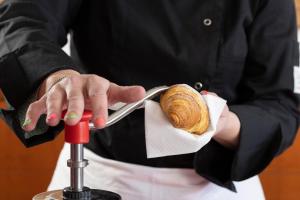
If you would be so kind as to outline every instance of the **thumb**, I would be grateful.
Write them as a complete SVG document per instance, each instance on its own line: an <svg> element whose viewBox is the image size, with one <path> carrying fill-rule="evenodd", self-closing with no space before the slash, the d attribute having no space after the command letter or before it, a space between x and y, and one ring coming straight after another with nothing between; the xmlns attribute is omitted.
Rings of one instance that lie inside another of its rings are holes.
<svg viewBox="0 0 300 200"><path fill-rule="evenodd" d="M141 99L145 96L145 89L141 86L118 86L117 84L111 83L107 93L109 106L119 102L129 103L137 101Z"/></svg>

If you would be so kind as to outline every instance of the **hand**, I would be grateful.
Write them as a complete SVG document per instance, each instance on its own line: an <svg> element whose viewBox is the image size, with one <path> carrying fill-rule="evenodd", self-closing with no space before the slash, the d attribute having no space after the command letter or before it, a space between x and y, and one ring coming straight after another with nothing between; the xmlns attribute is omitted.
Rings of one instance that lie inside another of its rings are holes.
<svg viewBox="0 0 300 200"><path fill-rule="evenodd" d="M84 109L91 110L93 114L92 120L96 128L101 128L105 127L108 115L107 107L117 102L121 102L128 103L136 101L144 97L145 91L143 87L139 86L119 86L97 75L82 75L77 72L73 71L66 77L53 85L51 85L51 89L45 93L49 88L49 83L53 82L61 73L57 72L49 76L44 82L41 88L40 97L37 101L33 102L29 107L26 114L26 118L22 128L26 131L32 131L35 127L38 120L42 114L47 114L46 123L50 126L56 126L59 122L61 118L61 114L63 110L68 109L64 119L65 123L69 125L75 125L81 119Z"/></svg>
<svg viewBox="0 0 300 200"><path fill-rule="evenodd" d="M220 116L217 126L215 134L213 137L216 141L226 147L233 149L237 147L239 140L240 127L241 127L240 121L238 117L237 117L235 113L231 112L226 104ZM203 95L208 94L216 96L219 96L216 94L211 92L203 91L200 93Z"/></svg>

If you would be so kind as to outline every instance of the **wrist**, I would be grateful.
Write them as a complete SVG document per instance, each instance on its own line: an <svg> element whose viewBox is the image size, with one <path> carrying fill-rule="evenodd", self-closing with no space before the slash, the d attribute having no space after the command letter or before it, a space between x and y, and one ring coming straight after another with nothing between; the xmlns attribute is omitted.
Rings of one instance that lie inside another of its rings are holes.
<svg viewBox="0 0 300 200"><path fill-rule="evenodd" d="M80 75L80 73L76 71L68 69L64 70L60 70L53 73L48 76L42 83L38 89L37 94L37 99L39 99L41 97L48 91L57 83L61 81L63 78L78 75Z"/></svg>

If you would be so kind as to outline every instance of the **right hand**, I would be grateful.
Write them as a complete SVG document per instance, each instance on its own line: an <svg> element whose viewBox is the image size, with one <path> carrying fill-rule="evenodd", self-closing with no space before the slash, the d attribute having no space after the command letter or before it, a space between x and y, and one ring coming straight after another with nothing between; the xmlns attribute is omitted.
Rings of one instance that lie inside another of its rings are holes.
<svg viewBox="0 0 300 200"><path fill-rule="evenodd" d="M99 76L87 74L88 75L82 75L74 71L69 75L57 83L51 86L51 88L47 93L43 92L38 100L30 104L27 111L25 121L23 127L24 131L32 131L35 127L39 118L43 114L47 114L46 123L50 126L56 126L59 122L61 118L61 114L63 110L67 110L64 120L67 125L74 125L78 123L82 116L84 109L91 110L93 114L92 121L97 128L104 128L108 117L108 107L118 102L131 103L139 100L145 96L145 89L140 86L119 86ZM57 72L45 79L44 83L51 82L58 74ZM42 84L42 91L48 91L46 83L44 87Z"/></svg>

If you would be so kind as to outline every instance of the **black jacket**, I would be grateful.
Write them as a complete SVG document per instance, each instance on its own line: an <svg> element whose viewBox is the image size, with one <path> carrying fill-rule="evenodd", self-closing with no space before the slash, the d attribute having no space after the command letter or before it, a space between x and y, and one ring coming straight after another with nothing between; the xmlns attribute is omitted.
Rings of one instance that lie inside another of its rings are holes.
<svg viewBox="0 0 300 200"><path fill-rule="evenodd" d="M275 156L292 144L298 125L297 97L293 92L293 67L298 64L298 48L296 34L295 10L293 0L184 0L180 1L162 0L39 0L8 0L0 7L0 86L14 110L3 112L7 121L25 145L31 146L54 138L61 128L49 128L45 134L26 139L20 127L19 116L29 95L34 93L40 83L48 74L61 69L73 69L86 73L95 73L121 85L141 84L147 89L155 86L185 83L193 86L197 82L202 82L205 88L228 100L229 109L236 113L241 122L240 142L237 151L228 150L213 140L197 153L151 159L146 159L145 146L143 110L136 111L117 124L91 135L91 143L86 146L101 156L125 162L158 167L175 167L194 168L200 175L217 184L235 190L232 181L243 180L261 172ZM60 49L66 42L66 34L71 32L71 58Z"/></svg>

